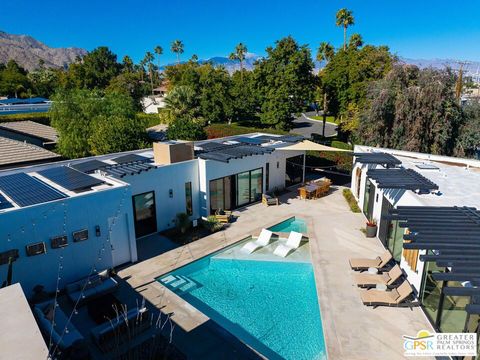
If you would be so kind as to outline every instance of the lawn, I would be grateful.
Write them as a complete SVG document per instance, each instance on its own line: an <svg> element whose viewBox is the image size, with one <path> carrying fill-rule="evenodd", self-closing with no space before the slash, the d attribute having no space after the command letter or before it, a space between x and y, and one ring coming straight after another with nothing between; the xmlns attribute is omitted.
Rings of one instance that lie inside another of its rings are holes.
<svg viewBox="0 0 480 360"><path fill-rule="evenodd" d="M340 120L335 118L336 117L331 116L327 116L326 120L329 122L334 123L338 125L340 122ZM314 120L323 121L323 116L309 116L310 119Z"/></svg>

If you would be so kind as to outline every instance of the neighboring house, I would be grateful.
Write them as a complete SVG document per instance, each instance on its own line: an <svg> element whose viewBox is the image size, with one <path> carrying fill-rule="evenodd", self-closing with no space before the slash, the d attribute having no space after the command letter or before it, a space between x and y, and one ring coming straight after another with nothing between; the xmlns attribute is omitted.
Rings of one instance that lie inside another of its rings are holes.
<svg viewBox="0 0 480 360"><path fill-rule="evenodd" d="M50 150L54 148L58 140L58 132L52 127L31 121L14 121L12 122L6 122L0 123L0 136L14 140L21 141L42 147Z"/></svg>
<svg viewBox="0 0 480 360"><path fill-rule="evenodd" d="M480 284L478 273L480 238L480 184L480 161L467 159L361 146L355 146L354 166L352 173L351 190L366 218L375 220L378 225L377 235L384 247L391 252L395 261L399 263L423 305L423 309L435 329L444 332L458 332L471 331L471 321L478 321L478 310L473 310L469 305L480 301L471 297Z"/></svg>
<svg viewBox="0 0 480 360"><path fill-rule="evenodd" d="M190 142L173 141L153 144L153 149L148 149L59 162L0 172L0 239L0 259L15 255L15 279L21 283L27 295L31 295L34 286L41 283L48 292L56 289L59 255L64 258L60 287L89 274L93 264L99 270L137 261L137 239L175 226L177 213L187 213L192 221L203 218L220 209L231 210L260 201L262 193L301 183L304 177L303 161L306 152L286 148L304 139L297 136L282 136L257 133L194 143Z"/></svg>
<svg viewBox="0 0 480 360"><path fill-rule="evenodd" d="M38 146L15 140L10 139L0 136L0 169L9 169L43 163L47 163L62 160L61 156L57 154Z"/></svg>
<svg viewBox="0 0 480 360"><path fill-rule="evenodd" d="M145 113L158 113L160 108L161 109L165 107L165 102L164 102L167 92L167 85L163 85L154 89L153 90L153 95L142 98L141 102Z"/></svg>
<svg viewBox="0 0 480 360"><path fill-rule="evenodd" d="M33 98L23 99L16 98L6 99L0 99L0 116L3 115L20 113L47 112L50 108L52 103L49 99L38 97Z"/></svg>

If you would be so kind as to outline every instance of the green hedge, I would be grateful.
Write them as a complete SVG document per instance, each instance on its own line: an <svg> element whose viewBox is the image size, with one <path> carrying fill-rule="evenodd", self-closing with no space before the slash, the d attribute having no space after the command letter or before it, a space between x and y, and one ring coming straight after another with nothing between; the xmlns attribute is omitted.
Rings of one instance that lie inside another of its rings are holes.
<svg viewBox="0 0 480 360"><path fill-rule="evenodd" d="M16 114L4 115L0 115L0 122L26 121L27 120L33 121L39 123L46 125L50 125L50 120L49 115L46 111L45 113L32 113Z"/></svg>
<svg viewBox="0 0 480 360"><path fill-rule="evenodd" d="M139 119L146 120L147 129L148 128L157 125L158 125L161 123L160 116L159 114L148 114L141 112L143 113L137 113L136 116Z"/></svg>
<svg viewBox="0 0 480 360"><path fill-rule="evenodd" d="M358 205L356 200L350 190L351 189L343 189L343 195L347 202L352 212L356 213L360 213L361 211Z"/></svg>
<svg viewBox="0 0 480 360"><path fill-rule="evenodd" d="M283 135L288 134L288 132L280 130L268 128L260 128L241 126L234 124L210 124L205 129L208 139L245 134L258 132L276 134Z"/></svg>

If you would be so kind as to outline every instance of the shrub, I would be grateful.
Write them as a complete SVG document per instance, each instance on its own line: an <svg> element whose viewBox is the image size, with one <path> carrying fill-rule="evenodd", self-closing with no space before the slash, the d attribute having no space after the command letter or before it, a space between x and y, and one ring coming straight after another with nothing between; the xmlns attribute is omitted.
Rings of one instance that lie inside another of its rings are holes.
<svg viewBox="0 0 480 360"><path fill-rule="evenodd" d="M0 115L0 123L3 122L24 121L28 120L36 122L42 124L46 125L50 125L50 118L48 113L25 113L23 114L18 114Z"/></svg>
<svg viewBox="0 0 480 360"><path fill-rule="evenodd" d="M183 234L185 234L189 228L191 224L189 217L186 213L179 213L176 215L176 219L175 224L176 222L176 228Z"/></svg>
<svg viewBox="0 0 480 360"><path fill-rule="evenodd" d="M219 222L219 220L213 215L209 215L206 220L203 221L203 226L209 230L212 233L216 232L222 229L223 228L223 224Z"/></svg>
<svg viewBox="0 0 480 360"><path fill-rule="evenodd" d="M154 113L150 114L142 113L138 113L135 115L138 120L142 120L146 125L147 128L157 125L161 124L162 122L160 115L161 114L156 114Z"/></svg>
<svg viewBox="0 0 480 360"><path fill-rule="evenodd" d="M356 213L360 213L361 211L358 205L356 200L350 190L351 189L343 189L343 195L345 198L352 212Z"/></svg>

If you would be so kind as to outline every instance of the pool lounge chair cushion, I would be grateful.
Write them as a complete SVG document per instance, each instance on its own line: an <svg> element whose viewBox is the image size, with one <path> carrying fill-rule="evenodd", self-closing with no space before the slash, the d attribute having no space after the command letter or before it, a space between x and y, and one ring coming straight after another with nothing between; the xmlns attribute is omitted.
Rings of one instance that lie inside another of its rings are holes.
<svg viewBox="0 0 480 360"><path fill-rule="evenodd" d="M302 233L291 231L286 243L278 245L276 249L274 250L274 254L278 256L285 257L291 252L297 249L300 245L303 235Z"/></svg>
<svg viewBox="0 0 480 360"><path fill-rule="evenodd" d="M267 246L270 242L273 234L272 231L266 229L262 229L261 233L255 241L251 241L244 245L241 249L242 252L247 253L251 253L258 249L259 248Z"/></svg>
<svg viewBox="0 0 480 360"><path fill-rule="evenodd" d="M367 269L371 267L378 268L382 268L387 265L387 264L392 258L392 254L388 251L386 251L380 256L374 259L362 258L355 258L349 259L350 265L352 269L357 270Z"/></svg>
<svg viewBox="0 0 480 360"><path fill-rule="evenodd" d="M397 306L401 304L413 291L410 285L406 279L399 287L390 291L384 291L372 289L366 290L362 290L360 295L363 303L368 306Z"/></svg>
<svg viewBox="0 0 480 360"><path fill-rule="evenodd" d="M390 285L401 277L403 273L400 267L396 264L391 270L382 274L368 274L366 273L354 274L354 279L355 283L359 286L367 286L371 285L373 286L379 284Z"/></svg>
<svg viewBox="0 0 480 360"><path fill-rule="evenodd" d="M78 301L79 305L83 304L88 301L92 299L96 298L115 291L118 286L118 282L102 272L97 274L90 277L90 279L86 278L80 280L73 283L67 285L66 288L67 295L72 302L72 303L76 303ZM81 292L83 287L83 293Z"/></svg>

